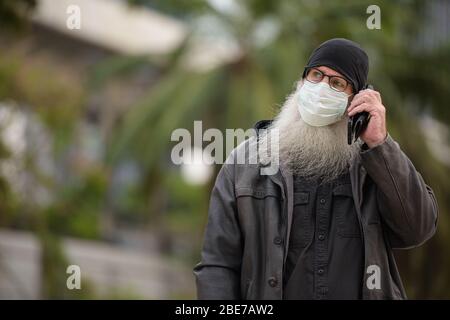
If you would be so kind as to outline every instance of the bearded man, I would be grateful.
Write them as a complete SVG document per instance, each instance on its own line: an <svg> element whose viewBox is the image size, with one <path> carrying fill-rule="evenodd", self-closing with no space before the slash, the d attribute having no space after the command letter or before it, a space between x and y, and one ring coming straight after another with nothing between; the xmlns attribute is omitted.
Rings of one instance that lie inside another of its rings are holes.
<svg viewBox="0 0 450 320"><path fill-rule="evenodd" d="M437 203L433 192L386 129L386 112L379 93L367 88L368 56L358 44L345 39L332 39L325 42L313 51L294 93L289 96L278 115L273 121L265 120L257 123L258 141L268 140L268 132L277 131L279 168L275 174L263 175L261 169L267 162L241 164L236 161L237 154L248 147L252 139L247 140L235 149L221 168L212 191L208 219L200 263L194 269L199 299L405 299L406 295L394 260L393 249L406 249L421 245L435 233L438 213ZM347 141L347 126L348 118L362 112L369 113L369 122L356 143L349 145Z"/></svg>

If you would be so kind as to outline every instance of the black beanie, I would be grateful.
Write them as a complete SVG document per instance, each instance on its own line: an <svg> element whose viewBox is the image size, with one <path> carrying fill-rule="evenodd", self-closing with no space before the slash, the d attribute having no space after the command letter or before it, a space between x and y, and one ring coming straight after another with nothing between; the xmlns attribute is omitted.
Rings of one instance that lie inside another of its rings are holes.
<svg viewBox="0 0 450 320"><path fill-rule="evenodd" d="M306 75L307 68L322 66L326 66L340 73L352 83L355 93L356 93L363 89L366 85L368 73L368 57L365 51L355 42L341 38L335 38L324 42L312 52L307 64L303 73L303 79Z"/></svg>

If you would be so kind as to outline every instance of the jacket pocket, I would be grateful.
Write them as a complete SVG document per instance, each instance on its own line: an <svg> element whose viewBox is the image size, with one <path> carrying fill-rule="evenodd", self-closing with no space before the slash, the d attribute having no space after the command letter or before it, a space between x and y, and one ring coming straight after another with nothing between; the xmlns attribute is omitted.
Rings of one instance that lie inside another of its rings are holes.
<svg viewBox="0 0 450 320"><path fill-rule="evenodd" d="M268 197L275 197L279 198L280 196L280 192L273 188L263 189L257 189L246 187L239 187L241 188L236 188L236 197L243 197L248 196L252 197L256 199L264 199Z"/></svg>
<svg viewBox="0 0 450 320"><path fill-rule="evenodd" d="M333 213L335 214L337 225L337 232L339 236L347 238L357 238L361 237L360 227L354 203L352 191L351 184L344 184L336 186L333 190Z"/></svg>
<svg viewBox="0 0 450 320"><path fill-rule="evenodd" d="M308 243L312 240L313 234L313 227L312 214L311 210L309 206L310 201L309 196L310 196L309 192L295 192L294 195L294 212L292 232L291 241L292 247L306 247Z"/></svg>
<svg viewBox="0 0 450 320"><path fill-rule="evenodd" d="M274 188L263 188L240 187L235 190L237 209L242 229L245 234L248 229L253 234L257 232L257 228L264 228L264 224L270 221L277 223L281 212L281 196L280 191Z"/></svg>

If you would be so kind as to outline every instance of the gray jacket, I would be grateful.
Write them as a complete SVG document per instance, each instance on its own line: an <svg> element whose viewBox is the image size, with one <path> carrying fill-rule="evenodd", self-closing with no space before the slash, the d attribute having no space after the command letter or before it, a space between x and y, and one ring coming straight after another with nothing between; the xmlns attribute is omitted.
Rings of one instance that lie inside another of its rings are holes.
<svg viewBox="0 0 450 320"><path fill-rule="evenodd" d="M248 148L248 139L232 152L218 174L211 196L208 219L200 262L194 269L199 299L282 299L283 271L287 255L293 211L293 179L281 162L279 171L273 175L260 175L261 164L236 164L236 156L240 148ZM361 150L360 155L350 166L352 193L364 243L365 270L362 284L363 299L405 299L406 295L395 262L392 249L408 249L421 245L436 232L438 206L433 192L392 137L389 134L385 142L369 150ZM269 121L260 121L257 125L258 130L268 125ZM348 260L352 257L341 257Z"/></svg>

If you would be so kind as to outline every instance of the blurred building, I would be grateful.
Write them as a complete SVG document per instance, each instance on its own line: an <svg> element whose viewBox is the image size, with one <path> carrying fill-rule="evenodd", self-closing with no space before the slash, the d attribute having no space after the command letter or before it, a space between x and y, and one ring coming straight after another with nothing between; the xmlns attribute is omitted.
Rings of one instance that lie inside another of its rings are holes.
<svg viewBox="0 0 450 320"><path fill-rule="evenodd" d="M170 299L191 297L193 284L190 270L186 270L185 267L157 255L148 254L141 251L128 248L123 248L98 242L66 238L63 242L64 251L71 263L80 267L82 279L95 289L95 293L98 297L121 298ZM0 299L41 299L42 280L41 271L41 248L36 236L29 232L23 232L4 230L0 230Z"/></svg>

